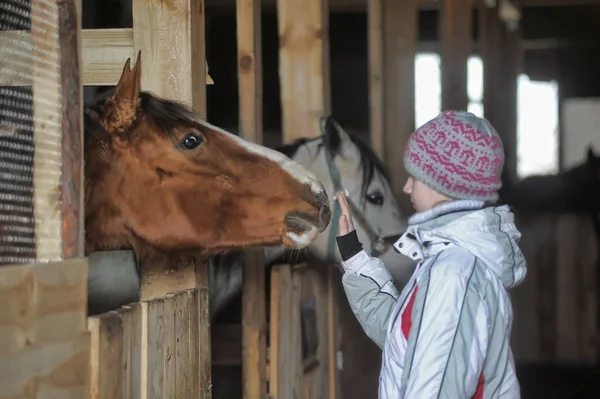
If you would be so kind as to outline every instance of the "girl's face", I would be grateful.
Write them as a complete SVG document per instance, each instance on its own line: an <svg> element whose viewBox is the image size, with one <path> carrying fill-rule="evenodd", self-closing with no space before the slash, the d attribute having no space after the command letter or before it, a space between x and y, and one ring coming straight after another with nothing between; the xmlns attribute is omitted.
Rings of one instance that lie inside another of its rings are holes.
<svg viewBox="0 0 600 399"><path fill-rule="evenodd" d="M422 212L430 209L441 202L449 200L449 198L430 188L420 181L415 179L411 176L407 181L403 188L403 192L407 195L409 195L414 208L418 212Z"/></svg>

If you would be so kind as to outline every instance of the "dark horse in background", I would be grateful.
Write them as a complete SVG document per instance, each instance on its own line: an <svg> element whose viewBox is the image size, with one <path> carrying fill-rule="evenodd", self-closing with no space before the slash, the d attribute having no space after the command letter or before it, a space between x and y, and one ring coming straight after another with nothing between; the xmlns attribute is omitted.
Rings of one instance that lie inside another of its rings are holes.
<svg viewBox="0 0 600 399"><path fill-rule="evenodd" d="M585 162L562 173L551 175L541 175L528 177L516 183L512 183L509 179L505 179L505 183L500 192L501 202L508 204L516 210L517 217L522 215L548 213L556 214L565 213L587 213L592 220L596 234L600 238L600 222L598 218L600 211L600 157L596 155L590 144L587 151L587 157Z"/></svg>
<svg viewBox="0 0 600 399"><path fill-rule="evenodd" d="M595 154L591 146L588 146L586 158L584 162L559 174L532 176L515 183L503 178L505 184L500 192L501 202L509 205L514 209L517 222L525 227L529 221L537 220L537 216L576 213L590 216L596 237L597 247L600 251L600 223L599 219L600 209L600 157ZM517 367L523 398L553 398L583 399L600 397L599 384L592 382L598 379L600 368L597 363L594 367L574 366L559 366L551 364L527 364L519 363ZM544 251L545 242L537 242L537 251ZM538 241L538 237L526 236L524 231L524 240ZM596 266L598 276L600 276L600 268ZM597 285L600 289L600 282L597 277Z"/></svg>

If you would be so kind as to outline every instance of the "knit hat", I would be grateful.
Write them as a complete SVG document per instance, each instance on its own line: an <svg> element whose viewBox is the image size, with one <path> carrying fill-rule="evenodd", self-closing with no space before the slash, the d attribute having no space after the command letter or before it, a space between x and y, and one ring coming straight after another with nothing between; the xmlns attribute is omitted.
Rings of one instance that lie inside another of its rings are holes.
<svg viewBox="0 0 600 399"><path fill-rule="evenodd" d="M504 153L501 140L497 132L488 121L469 112L447 111L426 123L413 132L405 146L404 165L408 173L431 188L449 197L457 199L469 199L495 202L499 198L498 191L502 186L501 177L504 161Z"/></svg>

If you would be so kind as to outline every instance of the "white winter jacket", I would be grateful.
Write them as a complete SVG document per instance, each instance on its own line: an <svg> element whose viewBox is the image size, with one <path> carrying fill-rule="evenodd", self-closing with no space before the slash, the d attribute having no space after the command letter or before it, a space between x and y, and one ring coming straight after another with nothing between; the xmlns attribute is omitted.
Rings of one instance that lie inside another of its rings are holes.
<svg viewBox="0 0 600 399"><path fill-rule="evenodd" d="M460 201L448 203L411 217L408 229L394 246L399 252L419 262L406 287L398 294L387 269L378 258L372 258L363 250L343 263L344 270L343 285L352 309L365 331L383 350L383 356L379 387L379 399L478 398L520 399L520 392L510 342L513 314L508 289L520 285L526 274L526 262L518 246L520 235L514 223L514 216L507 207L485 207L481 201Z"/></svg>

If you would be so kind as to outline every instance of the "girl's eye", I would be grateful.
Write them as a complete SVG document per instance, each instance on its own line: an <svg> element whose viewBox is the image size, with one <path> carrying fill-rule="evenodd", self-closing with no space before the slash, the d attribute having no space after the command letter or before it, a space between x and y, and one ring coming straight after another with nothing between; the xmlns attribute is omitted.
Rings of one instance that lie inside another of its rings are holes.
<svg viewBox="0 0 600 399"><path fill-rule="evenodd" d="M380 206L384 203L384 198L382 193L378 191L374 191L376 192L368 193L365 197L366 199L369 203Z"/></svg>
<svg viewBox="0 0 600 399"><path fill-rule="evenodd" d="M205 141L204 140L204 139L194 133L190 133L186 136L185 136L181 143L182 147L188 150L191 150L196 148Z"/></svg>

